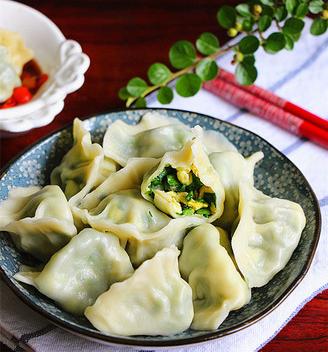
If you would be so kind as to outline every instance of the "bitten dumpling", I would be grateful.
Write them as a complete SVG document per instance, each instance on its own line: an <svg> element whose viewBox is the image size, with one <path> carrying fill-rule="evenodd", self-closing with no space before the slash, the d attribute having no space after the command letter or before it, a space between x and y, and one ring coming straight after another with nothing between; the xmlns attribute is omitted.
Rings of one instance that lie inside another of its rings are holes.
<svg viewBox="0 0 328 352"><path fill-rule="evenodd" d="M141 188L142 194L145 199L154 203L157 208L175 218L186 216L191 216L200 218L204 221L211 222L218 218L223 213L223 206L225 195L219 176L211 164L209 159L200 140L196 138L187 143L181 151L169 152L164 155L158 167L145 175Z"/></svg>
<svg viewBox="0 0 328 352"><path fill-rule="evenodd" d="M239 185L240 181L244 181L252 185L254 184L254 169L257 162L263 158L263 152L257 152L246 158L237 152L225 151L227 152L220 152L212 153L209 157L212 164L219 176L225 192L224 210L221 216L217 221L218 225L230 231L232 225L238 216L239 194Z"/></svg>
<svg viewBox="0 0 328 352"><path fill-rule="evenodd" d="M84 127L82 121L76 118L73 125L73 133L74 143L71 149L66 153L61 162L61 164L54 169L51 174L51 184L59 185L63 190L68 199L80 192L84 187L88 186L89 188L96 187L108 177L109 175L117 170L117 164L112 160L105 157L101 146L96 143L92 143L90 134Z"/></svg>
<svg viewBox="0 0 328 352"><path fill-rule="evenodd" d="M179 333L189 328L193 317L192 292L190 287L181 277L178 268L178 257L179 253L178 249L173 247L163 249L159 252L151 259L143 263L134 273L131 277L124 281L119 283L113 284L110 289L99 297L93 306L89 307L85 310L85 315L90 322L98 329L107 334L123 335L127 336L132 335L171 335Z"/></svg>
<svg viewBox="0 0 328 352"><path fill-rule="evenodd" d="M240 184L239 222L233 235L232 240L232 248L238 266L246 281L250 287L260 287L266 284L272 279L274 275L285 267L298 244L306 222L304 213L300 205L288 200L269 197L246 182Z"/></svg>
<svg viewBox="0 0 328 352"><path fill-rule="evenodd" d="M38 187L16 188L10 191L8 199L0 203L0 231L6 231L10 233L13 241L18 248L32 255L38 259L43 261L47 259L66 244L77 232L73 222L73 217L64 194L58 186L51 185L43 188Z"/></svg>
<svg viewBox="0 0 328 352"><path fill-rule="evenodd" d="M127 254L120 245L117 237L109 233L105 234L92 229L84 229L76 236L63 248L55 254L45 266L41 272L19 272L13 277L17 280L34 286L42 293L55 301L68 312L79 315L83 315L85 308L93 304L98 296L107 290L115 282L124 280L133 273L133 269Z"/></svg>
<svg viewBox="0 0 328 352"><path fill-rule="evenodd" d="M251 292L247 285L237 270L232 260L226 250L220 243L220 229L215 228L212 224L203 224L191 230L185 238L183 244L183 249L179 261L180 272L182 276L189 284L193 291L193 296L194 316L191 328L197 330L212 330L217 329L226 318L230 311L239 309L248 303L251 297Z"/></svg>

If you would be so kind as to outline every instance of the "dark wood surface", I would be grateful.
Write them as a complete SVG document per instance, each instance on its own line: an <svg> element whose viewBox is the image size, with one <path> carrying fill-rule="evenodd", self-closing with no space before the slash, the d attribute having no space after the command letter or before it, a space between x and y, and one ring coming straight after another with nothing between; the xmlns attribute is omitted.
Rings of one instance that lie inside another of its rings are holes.
<svg viewBox="0 0 328 352"><path fill-rule="evenodd" d="M223 31L217 26L215 15L218 7L228 1L192 0L140 1L106 0L34 1L24 1L24 3L36 8L53 20L61 29L66 37L77 40L91 59L91 66L87 73L85 85L76 93L72 94L66 99L64 111L49 125L10 139L0 139L1 167L17 154L43 136L65 125L77 116L82 118L103 111L123 106L122 102L117 98L117 91L134 75L144 75L149 65L156 61L167 62L168 49L173 42L179 39L187 39L194 40L201 32L210 31L216 33L223 43L228 39ZM297 351L328 351L328 291L325 291L305 306L270 343L263 348L264 352ZM0 346L0 351L6 351L5 346Z"/></svg>

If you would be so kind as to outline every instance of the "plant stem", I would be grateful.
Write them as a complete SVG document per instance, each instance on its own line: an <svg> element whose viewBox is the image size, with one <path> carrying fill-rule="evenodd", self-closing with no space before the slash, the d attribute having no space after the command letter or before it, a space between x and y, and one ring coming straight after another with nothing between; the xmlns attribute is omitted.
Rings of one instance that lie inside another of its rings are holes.
<svg viewBox="0 0 328 352"><path fill-rule="evenodd" d="M209 58L210 59L216 59L220 56L229 51L237 45L239 43L232 45L230 45L220 49L214 53L210 55L205 57L197 58L193 64L179 71L175 72L164 82L160 84L148 87L143 93L140 97L130 97L127 101L125 106L130 107L137 99L141 97L143 98L154 91L166 85L174 80L179 77L193 70L201 60Z"/></svg>

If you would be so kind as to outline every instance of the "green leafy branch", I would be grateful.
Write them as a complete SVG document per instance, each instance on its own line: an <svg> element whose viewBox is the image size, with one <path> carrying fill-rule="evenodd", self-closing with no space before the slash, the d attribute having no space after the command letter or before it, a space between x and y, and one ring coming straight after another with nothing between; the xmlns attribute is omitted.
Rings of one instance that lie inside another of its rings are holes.
<svg viewBox="0 0 328 352"><path fill-rule="evenodd" d="M176 79L175 89L177 94L183 97L190 97L196 95L204 82L214 79L220 71L215 60L220 56L229 51L233 51L233 58L231 62L235 67L235 75L238 82L243 85L249 85L254 83L257 77L256 63L254 54L261 46L267 54L275 54L284 49L293 50L295 44L300 38L305 24L303 18L310 13L314 16L310 31L314 35L323 35L328 29L328 2L321 0L252 0L235 6L222 6L217 13L217 20L220 26L227 30L227 34L231 37L235 37L240 33L244 33L243 38L233 45L220 47L219 40L214 34L207 32L201 34L194 44L186 40L177 41L169 50L169 59L171 66L177 70L172 72L168 66L162 63L155 63L150 66L147 73L149 83L139 77L132 78L119 92L119 97L126 102L126 106L146 107L146 101L145 96L157 90L157 99L162 104L168 104L174 99L174 90L168 85ZM265 33L273 24L276 30L266 37Z"/></svg>

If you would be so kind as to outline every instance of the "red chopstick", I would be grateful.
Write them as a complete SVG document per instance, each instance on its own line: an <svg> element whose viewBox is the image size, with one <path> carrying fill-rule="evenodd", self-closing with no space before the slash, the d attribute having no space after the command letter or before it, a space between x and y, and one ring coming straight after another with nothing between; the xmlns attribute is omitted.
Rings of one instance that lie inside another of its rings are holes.
<svg viewBox="0 0 328 352"><path fill-rule="evenodd" d="M247 110L252 113L269 121L294 134L305 137L314 142L328 149L328 130L320 127L289 112L282 109L282 108L247 91L218 77L217 78L204 84L204 88L232 104Z"/></svg>
<svg viewBox="0 0 328 352"><path fill-rule="evenodd" d="M230 83L235 85L241 89L246 91L275 105L292 114L310 122L324 129L328 130L328 121L300 107L287 100L284 99L276 95L272 92L255 85L249 86L242 86L237 83L233 74L221 68L218 77L220 79L222 79Z"/></svg>

